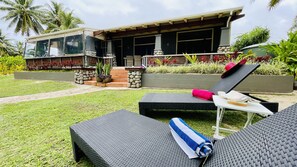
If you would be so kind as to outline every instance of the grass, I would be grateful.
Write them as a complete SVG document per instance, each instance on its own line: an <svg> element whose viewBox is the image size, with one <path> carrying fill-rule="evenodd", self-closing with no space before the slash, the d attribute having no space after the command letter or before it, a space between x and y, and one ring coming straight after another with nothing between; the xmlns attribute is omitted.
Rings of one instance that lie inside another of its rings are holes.
<svg viewBox="0 0 297 167"><path fill-rule="evenodd" d="M5 97L16 96L32 94L49 92L67 89L75 87L75 86L68 82L64 82L46 81L23 80L15 80L12 75L0 75L0 98Z"/></svg>
<svg viewBox="0 0 297 167"><path fill-rule="evenodd" d="M12 104L0 105L0 132L1 136L0 141L0 166L88 166L92 166L89 160L85 158L78 163L75 162L73 158L69 127L76 123L107 114L120 109L126 109L138 113L138 102L144 94L151 92L191 92L188 90L169 90L147 89L138 90L104 91L73 96ZM153 115L153 117L166 123L173 117L177 116L182 118L191 126L198 131L212 137L214 132L210 127L215 125L216 111L199 111L185 112L163 111L157 115ZM246 119L246 113L242 112L230 112L225 113L223 122L223 126L237 129L243 126Z"/></svg>

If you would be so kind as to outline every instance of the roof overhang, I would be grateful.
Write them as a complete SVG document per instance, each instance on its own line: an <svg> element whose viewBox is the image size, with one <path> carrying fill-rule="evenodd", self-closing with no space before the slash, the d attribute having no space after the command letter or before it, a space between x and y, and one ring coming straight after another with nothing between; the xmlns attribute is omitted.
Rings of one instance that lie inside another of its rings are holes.
<svg viewBox="0 0 297 167"><path fill-rule="evenodd" d="M103 33L103 32L110 36L114 37L134 35L140 34L153 33L159 33L186 29L201 28L207 27L222 26L228 26L229 23L244 16L244 14L241 14L243 7L236 7L238 8L233 8L215 11L211 12L188 16L157 21L144 23L125 26L95 31L93 36L97 36Z"/></svg>
<svg viewBox="0 0 297 167"><path fill-rule="evenodd" d="M95 29L87 28L73 28L75 29L64 30L51 33L43 34L36 36L29 37L27 38L27 42L34 42L42 40L46 40L50 39L63 37L67 36L78 35L85 33L86 33L91 36L93 36L93 32L95 32Z"/></svg>

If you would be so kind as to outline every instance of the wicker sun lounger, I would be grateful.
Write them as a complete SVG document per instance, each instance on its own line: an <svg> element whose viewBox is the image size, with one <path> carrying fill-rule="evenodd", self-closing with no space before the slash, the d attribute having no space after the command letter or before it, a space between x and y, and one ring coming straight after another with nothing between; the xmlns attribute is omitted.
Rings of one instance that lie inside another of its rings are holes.
<svg viewBox="0 0 297 167"><path fill-rule="evenodd" d="M74 157L77 162L84 154L97 166L109 166L120 167L124 166L135 167L147 166L174 167L179 167L183 166L188 167L196 167L202 164L202 160L196 159L189 159L173 139L168 125L144 116L122 110L101 117L73 125L70 128ZM297 134L297 104L288 108L258 122L215 143L214 148L213 155L206 160L204 166L216 166L220 167L229 166L241 166L245 167L254 166L297 166L297 142L296 138Z"/></svg>
<svg viewBox="0 0 297 167"><path fill-rule="evenodd" d="M177 93L150 93L145 95L139 103L139 113L146 116L149 116L149 112L154 112L152 111L162 109L166 109L195 110L216 110L216 106L214 105L213 101L209 101L193 97L190 93L183 93L185 94ZM219 91L229 92L239 84L250 74L260 66L259 64L255 64L251 65L244 65L235 72L229 76L220 80L217 84L209 90L215 93L215 95ZM272 102L268 102L259 98L253 97L254 98L261 101L261 104L270 110L274 113L278 111L278 103Z"/></svg>

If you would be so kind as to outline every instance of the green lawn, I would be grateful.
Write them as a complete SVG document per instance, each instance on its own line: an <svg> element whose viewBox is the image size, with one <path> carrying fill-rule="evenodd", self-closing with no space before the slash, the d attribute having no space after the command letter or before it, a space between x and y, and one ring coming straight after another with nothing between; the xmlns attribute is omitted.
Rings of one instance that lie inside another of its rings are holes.
<svg viewBox="0 0 297 167"><path fill-rule="evenodd" d="M138 113L138 102L145 93L152 92L185 92L185 90L178 91L172 90L144 89L140 90L103 91L81 95L36 101L18 103L14 104L0 105L0 166L89 166L92 164L85 158L77 164L73 159L72 148L70 139L69 126L79 122L107 114L120 109L126 109ZM191 126L198 131L212 137L213 133L210 126L215 125L216 111L207 111L185 112L179 115L177 112L163 111L164 113L154 117L157 119L167 123L171 117L178 116L182 118ZM226 112L223 122L224 127L232 127L236 129L243 126L246 118L244 112Z"/></svg>
<svg viewBox="0 0 297 167"><path fill-rule="evenodd" d="M10 75L4 76L6 75L0 75L0 98L5 97L15 96L32 94L49 92L54 91L62 90L72 88L76 87L75 86L68 82L63 82L47 81L27 80L15 80L13 76L14 75Z"/></svg>

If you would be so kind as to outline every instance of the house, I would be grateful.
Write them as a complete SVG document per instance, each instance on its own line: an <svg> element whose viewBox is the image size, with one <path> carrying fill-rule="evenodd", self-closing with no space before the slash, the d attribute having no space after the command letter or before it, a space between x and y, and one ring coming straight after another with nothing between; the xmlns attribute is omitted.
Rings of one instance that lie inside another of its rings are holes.
<svg viewBox="0 0 297 167"><path fill-rule="evenodd" d="M141 59L146 56L167 55L178 55L184 53L202 53L208 55L222 50L222 48L230 47L230 38L231 22L244 16L244 14L241 14L243 7L237 7L189 16L156 21L101 30L97 30L85 28L79 28L31 37L27 39L24 56L29 69L47 69L67 67L70 68L86 68L93 67L100 58L103 61L108 61L115 66L138 66L142 64Z"/></svg>

